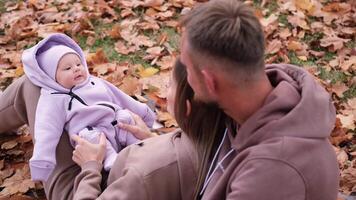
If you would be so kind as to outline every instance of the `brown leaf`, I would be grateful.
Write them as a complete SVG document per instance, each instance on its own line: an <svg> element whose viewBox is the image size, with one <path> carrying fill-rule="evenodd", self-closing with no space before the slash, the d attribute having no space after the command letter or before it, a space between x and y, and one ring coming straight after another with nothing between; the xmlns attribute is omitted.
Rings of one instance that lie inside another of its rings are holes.
<svg viewBox="0 0 356 200"><path fill-rule="evenodd" d="M137 46L139 47L140 46L152 47L155 43L156 42L151 41L150 38L144 35L139 35L139 36L132 38L133 39L129 42L131 42Z"/></svg>
<svg viewBox="0 0 356 200"><path fill-rule="evenodd" d="M294 1L296 6L296 7L302 10L304 10L308 12L310 12L314 9L314 5L312 1L310 0L296 0Z"/></svg>
<svg viewBox="0 0 356 200"><path fill-rule="evenodd" d="M162 51L164 48L157 46L156 47L152 47L147 49L146 52L146 53L150 54L154 56L160 56Z"/></svg>
<svg viewBox="0 0 356 200"><path fill-rule="evenodd" d="M137 78L132 77L128 76L126 76L123 80L121 84L119 87L122 91L131 96L134 96L136 94L141 94L140 88L140 84Z"/></svg>
<svg viewBox="0 0 356 200"><path fill-rule="evenodd" d="M293 51L298 51L304 49L302 44L298 41L292 41L294 40L290 41L289 42L287 46L287 49Z"/></svg>
<svg viewBox="0 0 356 200"><path fill-rule="evenodd" d="M9 168L1 171L0 172L0 179L5 179L11 176L12 174L13 176L14 170L13 168Z"/></svg>
<svg viewBox="0 0 356 200"><path fill-rule="evenodd" d="M15 174L9 178L5 179L1 187L5 187L0 193L0 195L6 196L11 195L18 193L24 193L28 191L29 189L34 188L35 188L35 184L30 179L30 174L28 165L26 165L22 168L17 169Z"/></svg>
<svg viewBox="0 0 356 200"><path fill-rule="evenodd" d="M130 53L135 52L137 48L135 46L131 46L127 47L123 41L119 41L115 43L115 50L119 53L126 55L128 55Z"/></svg>
<svg viewBox="0 0 356 200"><path fill-rule="evenodd" d="M298 26L305 30L310 30L310 29L306 21L299 16L294 15L290 16L290 14L287 18L288 22L294 26L296 27Z"/></svg>
<svg viewBox="0 0 356 200"><path fill-rule="evenodd" d="M89 46L95 45L94 44L96 40L96 38L92 36L89 36L86 41L86 44Z"/></svg>
<svg viewBox="0 0 356 200"><path fill-rule="evenodd" d="M273 14L271 14L268 18L264 18L260 19L260 24L261 22L262 26L267 27L273 23L277 22L278 18L279 17Z"/></svg>
<svg viewBox="0 0 356 200"><path fill-rule="evenodd" d="M14 148L16 145L17 147L18 142L16 140L12 140L7 142L6 142L1 145L1 149L5 149L6 150Z"/></svg>
<svg viewBox="0 0 356 200"><path fill-rule="evenodd" d="M154 7L161 6L163 4L164 0L145 0L143 5L147 7Z"/></svg>
<svg viewBox="0 0 356 200"><path fill-rule="evenodd" d="M356 56L352 56L349 58L350 59L342 63L340 67L341 67L342 70L346 71L350 69L356 71Z"/></svg>
<svg viewBox="0 0 356 200"><path fill-rule="evenodd" d="M1 171L4 167L4 160L0 160L0 169Z"/></svg>
<svg viewBox="0 0 356 200"><path fill-rule="evenodd" d="M340 119L342 126L343 127L347 129L355 130L354 129L356 128L355 124L356 116L352 115L354 114L347 115L343 115L339 114L336 116Z"/></svg>
<svg viewBox="0 0 356 200"><path fill-rule="evenodd" d="M88 65L90 65L106 63L108 62L108 59L105 54L102 48L100 48L94 53L90 53L87 57L87 61Z"/></svg>
<svg viewBox="0 0 356 200"><path fill-rule="evenodd" d="M178 125L174 118L167 112L162 112L158 110L157 113L157 118L159 122L163 122L165 126L165 127L169 128L170 127L178 127Z"/></svg>
<svg viewBox="0 0 356 200"><path fill-rule="evenodd" d="M170 76L170 72L161 72L158 74L154 75L150 77L142 78L139 80L142 84L143 86L143 90L148 89L153 86L154 87L158 89L158 93L157 95L161 98L166 98L169 84Z"/></svg>
<svg viewBox="0 0 356 200"><path fill-rule="evenodd" d="M281 30L279 34L280 38L285 40L292 35L292 34L288 28L285 28Z"/></svg>
<svg viewBox="0 0 356 200"><path fill-rule="evenodd" d="M271 41L267 44L266 53L269 54L274 54L276 53L281 49L282 45L281 41L279 39L275 39Z"/></svg>
<svg viewBox="0 0 356 200"><path fill-rule="evenodd" d="M325 36L327 37L323 37L320 41L320 46L325 47L327 47L333 45L333 51L338 50L344 47L344 43L348 42L350 40L348 39L344 39L337 36Z"/></svg>
<svg viewBox="0 0 356 200"><path fill-rule="evenodd" d="M161 67L159 68L162 70L171 69L173 66L175 62L176 58L175 56L165 56L161 58L156 64Z"/></svg>
<svg viewBox="0 0 356 200"><path fill-rule="evenodd" d="M341 82L337 82L337 83L333 85L331 89L332 89L332 93L333 92L338 96L341 98L343 97L343 93L348 90L348 88L345 84Z"/></svg>
<svg viewBox="0 0 356 200"><path fill-rule="evenodd" d="M346 152L344 150L335 148L335 154L336 152L338 162L340 166L344 166L348 160L348 156Z"/></svg>

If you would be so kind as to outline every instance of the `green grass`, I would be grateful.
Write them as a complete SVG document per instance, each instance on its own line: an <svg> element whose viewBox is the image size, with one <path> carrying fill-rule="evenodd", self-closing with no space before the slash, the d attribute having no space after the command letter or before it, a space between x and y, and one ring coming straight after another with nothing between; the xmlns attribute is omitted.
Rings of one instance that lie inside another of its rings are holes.
<svg viewBox="0 0 356 200"><path fill-rule="evenodd" d="M7 1L8 0L0 0L0 13L2 13L6 12L6 8L5 5Z"/></svg>
<svg viewBox="0 0 356 200"><path fill-rule="evenodd" d="M343 99L344 100L350 99L356 97L356 84L355 84L351 86L348 90L344 92L344 96Z"/></svg>
<svg viewBox="0 0 356 200"><path fill-rule="evenodd" d="M78 36L78 42L82 49L89 49L91 53L92 52L96 52L99 48L103 49L104 52L110 62L115 62L113 61L119 62L123 62L127 61L133 64L140 64L144 66L145 67L150 67L149 63L142 59L144 55L144 54L143 50L137 51L133 54L126 55L120 54L119 53L115 51L115 46L114 46L116 41L109 37L106 37L102 39L97 39L93 45L89 47L86 43L87 37L82 36Z"/></svg>
<svg viewBox="0 0 356 200"><path fill-rule="evenodd" d="M329 81L332 83L330 84L335 84L337 82L346 82L348 78L346 74L345 74L341 71L334 70L328 71L326 69L319 66L318 68L320 72L319 77L320 78L324 80Z"/></svg>
<svg viewBox="0 0 356 200"><path fill-rule="evenodd" d="M311 66L316 65L314 60L310 59L309 59L306 61L302 60L298 58L295 52L291 51L289 51L288 54L288 58L290 59L290 63L296 65L303 67L306 66Z"/></svg>
<svg viewBox="0 0 356 200"><path fill-rule="evenodd" d="M268 10L267 14L266 12L266 17L267 17L278 10L279 8L278 4L276 0L271 0L273 1L268 1L268 2L265 6Z"/></svg>
<svg viewBox="0 0 356 200"><path fill-rule="evenodd" d="M166 27L165 26L162 30L162 32L163 32L167 33L168 37L168 42L170 46L176 50L180 49L179 48L180 37L179 35L174 28Z"/></svg>
<svg viewBox="0 0 356 200"><path fill-rule="evenodd" d="M356 40L352 40L348 41L345 45L346 47L352 49L356 47Z"/></svg>
<svg viewBox="0 0 356 200"><path fill-rule="evenodd" d="M281 13L278 17L278 21L279 23L284 25L284 26L289 28L290 29L294 28L293 27L290 23L289 25L288 18L287 20L288 15Z"/></svg>
<svg viewBox="0 0 356 200"><path fill-rule="evenodd" d="M319 32L315 32L317 33L306 33L303 39L301 40L307 43L309 43L313 42L318 41L323 38L324 34L325 33Z"/></svg>
<svg viewBox="0 0 356 200"><path fill-rule="evenodd" d="M326 51L325 54L322 59L323 60L327 62L328 62L332 60L336 57L336 53L332 52L330 52Z"/></svg>

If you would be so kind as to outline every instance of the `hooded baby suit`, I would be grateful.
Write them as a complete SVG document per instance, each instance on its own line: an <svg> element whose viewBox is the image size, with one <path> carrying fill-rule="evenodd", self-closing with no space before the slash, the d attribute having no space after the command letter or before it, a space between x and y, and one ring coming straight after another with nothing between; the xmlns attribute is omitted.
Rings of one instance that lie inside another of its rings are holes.
<svg viewBox="0 0 356 200"><path fill-rule="evenodd" d="M35 143L33 155L30 161L30 166L31 176L33 180L37 180L46 181L56 164L55 154L57 145L64 129L70 134L76 134L88 128L94 127L98 131L105 133L106 137L116 152L121 150L125 146L131 144L132 135L116 126L117 121L121 121L126 122L131 119L127 112L122 109L127 109L139 115L150 128L155 120L155 114L144 104L136 101L105 80L90 75L88 71L84 55L80 47L69 37L63 34L52 34L31 48L24 51L22 58L25 73L34 85L41 87L41 94L38 103L36 112L35 133L34 139ZM68 53L72 53L77 54L80 58L83 66L88 74L87 79L80 84L68 89L63 87L55 81L55 74L59 59Z"/></svg>

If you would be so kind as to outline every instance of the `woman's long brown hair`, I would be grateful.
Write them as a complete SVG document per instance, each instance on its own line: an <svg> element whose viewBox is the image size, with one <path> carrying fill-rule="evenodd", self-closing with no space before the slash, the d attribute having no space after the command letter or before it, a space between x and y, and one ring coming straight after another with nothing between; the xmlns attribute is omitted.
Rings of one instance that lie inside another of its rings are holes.
<svg viewBox="0 0 356 200"><path fill-rule="evenodd" d="M199 192L202 187L208 168L209 162L214 151L216 150L217 144L222 138L225 127L225 121L227 118L223 111L219 109L216 105L210 105L194 100L194 93L187 80L187 73L186 68L178 59L175 64L173 71L173 80L177 83L174 112L177 123L193 142L197 150L198 156L198 178L195 190L195 199L199 197ZM188 115L187 100L191 103L191 107L190 113Z"/></svg>

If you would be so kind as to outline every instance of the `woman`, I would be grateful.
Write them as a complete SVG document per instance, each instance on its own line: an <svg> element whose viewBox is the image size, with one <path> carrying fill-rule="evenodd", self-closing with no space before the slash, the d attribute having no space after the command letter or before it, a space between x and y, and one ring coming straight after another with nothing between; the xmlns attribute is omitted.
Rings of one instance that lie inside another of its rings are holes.
<svg viewBox="0 0 356 200"><path fill-rule="evenodd" d="M57 152L57 163L64 163L54 170L45 186L46 193L49 199L72 199L93 199L99 196L104 199L118 198L123 199L192 199L196 196L203 183L207 169L208 161L212 158L208 156L216 145L213 141L219 141L218 135L223 135L225 116L221 111L214 106L209 106L193 101L193 92L187 82L185 68L178 60L173 71L173 81L169 91L168 104L168 111L173 111L179 125L185 133L180 131L146 140L128 147L119 154L109 175L106 189L101 193L101 182L106 182L106 178L100 172L102 167L103 151L105 145L102 141L99 145L91 144L79 138L74 138L79 144L74 152L73 158L81 167L82 171L67 158L62 151L72 151L65 133L63 134ZM132 127L123 124L122 127L132 131L137 137L142 138L153 136L143 127L138 126ZM26 121L32 117L26 117L28 113L21 111L16 113ZM15 87L20 93L24 93L23 84ZM5 93L15 93L13 85ZM135 116L136 124L140 124L140 119ZM15 100L21 99L21 96L13 95ZM0 133L5 129L0 123ZM13 106L15 110L20 106ZM72 179L76 176L75 183ZM74 187L74 191L70 188Z"/></svg>

